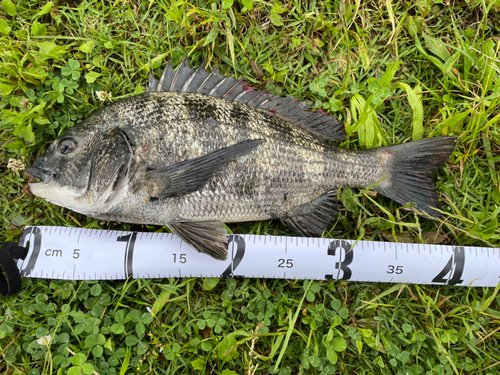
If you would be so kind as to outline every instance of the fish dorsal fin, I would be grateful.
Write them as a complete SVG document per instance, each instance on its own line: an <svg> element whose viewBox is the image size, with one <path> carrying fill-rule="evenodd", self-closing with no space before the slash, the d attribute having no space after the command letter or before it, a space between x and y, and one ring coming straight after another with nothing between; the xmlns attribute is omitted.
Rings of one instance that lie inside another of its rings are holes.
<svg viewBox="0 0 500 375"><path fill-rule="evenodd" d="M221 75L218 68L210 73L206 71L203 64L195 70L190 67L186 55L178 69L174 70L170 61L159 80L155 79L154 75L150 72L150 80L145 92L173 92L192 93L226 99L264 110L284 118L329 141L339 141L344 139L346 134L343 126L336 117L322 111L308 111L312 105L293 97L283 97L271 94L266 91L258 91L249 86L245 79L237 80L230 77Z"/></svg>

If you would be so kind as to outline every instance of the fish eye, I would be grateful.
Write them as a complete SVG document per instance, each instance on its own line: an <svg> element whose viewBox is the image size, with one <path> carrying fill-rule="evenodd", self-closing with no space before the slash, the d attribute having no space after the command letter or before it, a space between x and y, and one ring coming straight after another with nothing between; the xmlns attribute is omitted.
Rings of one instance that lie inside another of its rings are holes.
<svg viewBox="0 0 500 375"><path fill-rule="evenodd" d="M77 146L77 143L72 139L64 139L60 141L58 145L58 151L62 154L69 154L73 152Z"/></svg>

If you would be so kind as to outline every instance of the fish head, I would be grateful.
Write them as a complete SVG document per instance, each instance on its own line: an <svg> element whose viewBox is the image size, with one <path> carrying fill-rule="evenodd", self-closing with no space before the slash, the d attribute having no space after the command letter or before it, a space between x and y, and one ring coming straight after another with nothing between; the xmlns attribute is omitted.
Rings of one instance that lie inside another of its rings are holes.
<svg viewBox="0 0 500 375"><path fill-rule="evenodd" d="M133 153L126 134L118 127L109 128L94 126L89 126L84 122L67 131L58 137L42 156L38 158L25 172L29 175L42 181L28 184L32 193L52 203L89 215L101 213L111 206L117 194L123 187L129 176L130 169L133 159Z"/></svg>

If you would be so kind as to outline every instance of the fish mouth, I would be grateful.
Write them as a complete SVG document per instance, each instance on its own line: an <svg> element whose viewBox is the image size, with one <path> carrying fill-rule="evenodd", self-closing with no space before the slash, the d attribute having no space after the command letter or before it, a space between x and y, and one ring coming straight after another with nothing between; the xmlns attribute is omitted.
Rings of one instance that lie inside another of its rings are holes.
<svg viewBox="0 0 500 375"><path fill-rule="evenodd" d="M55 177L55 173L46 169L42 168L36 167L31 166L31 167L26 168L25 173L30 176L41 180L41 183L47 184Z"/></svg>

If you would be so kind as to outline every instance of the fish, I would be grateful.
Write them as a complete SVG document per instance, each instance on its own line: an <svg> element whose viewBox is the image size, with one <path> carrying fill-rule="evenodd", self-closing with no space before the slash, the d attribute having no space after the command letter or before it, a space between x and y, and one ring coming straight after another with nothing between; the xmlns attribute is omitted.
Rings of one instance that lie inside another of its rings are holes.
<svg viewBox="0 0 500 375"><path fill-rule="evenodd" d="M28 175L41 181L28 184L32 193L52 203L94 218L112 221L165 226L194 249L220 260L226 259L228 238L225 223L278 219L296 233L303 236L322 236L338 213L338 192L342 187L362 188L371 187L377 192L403 205L413 203L412 209L430 218L438 218L439 200L433 182L429 176L449 159L459 139L448 136L428 138L396 145L358 151L341 148L335 145L347 137L344 127L336 117L323 111L311 110L312 105L293 97L283 97L252 88L247 81L221 75L218 68L209 73L202 63L196 70L191 67L186 56L175 71L170 61L158 81L151 71L145 94L121 99L96 110L84 120L58 136L48 148L26 171Z"/></svg>

